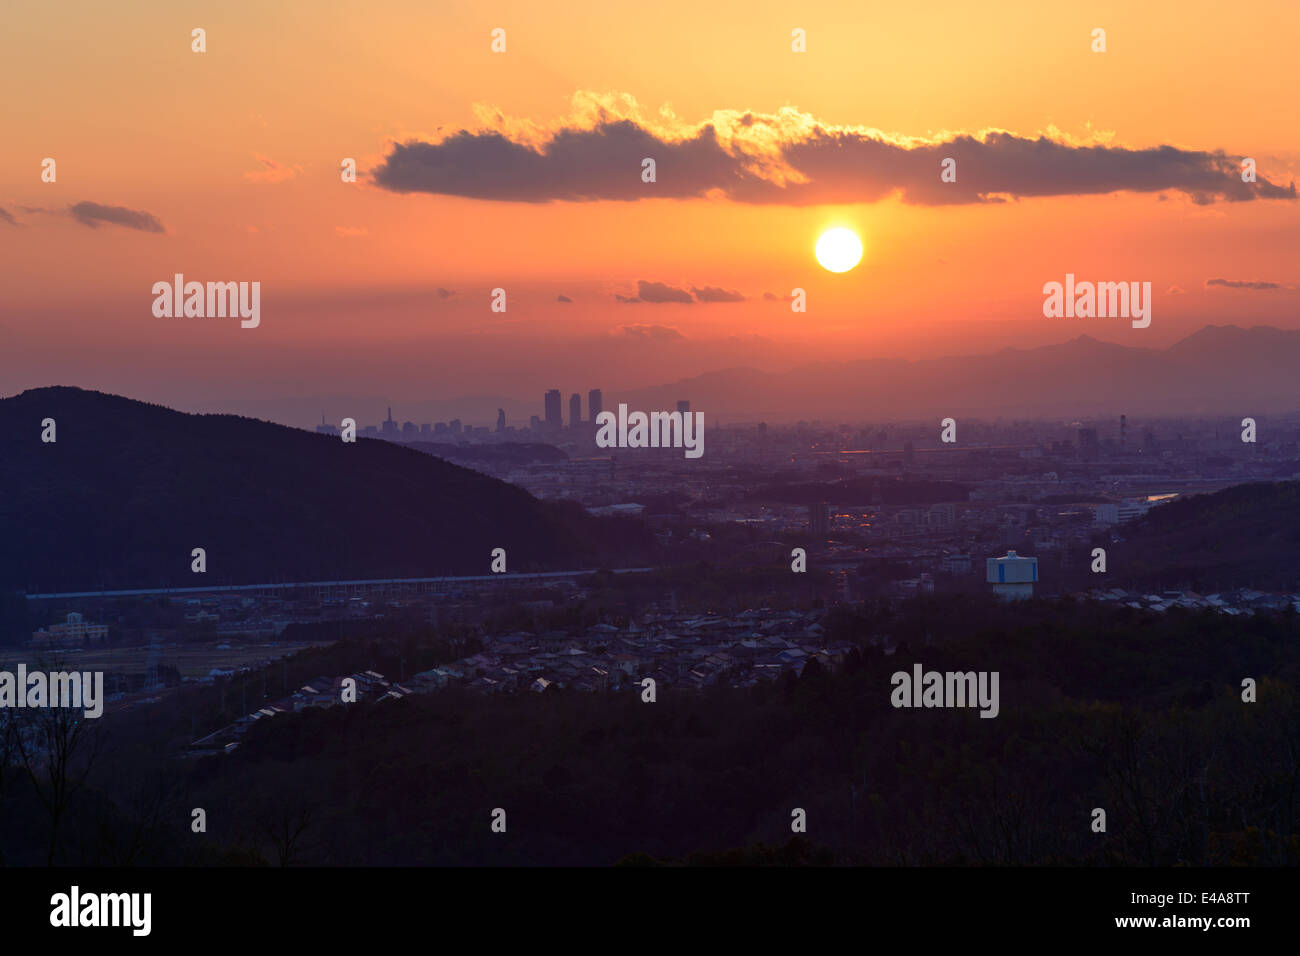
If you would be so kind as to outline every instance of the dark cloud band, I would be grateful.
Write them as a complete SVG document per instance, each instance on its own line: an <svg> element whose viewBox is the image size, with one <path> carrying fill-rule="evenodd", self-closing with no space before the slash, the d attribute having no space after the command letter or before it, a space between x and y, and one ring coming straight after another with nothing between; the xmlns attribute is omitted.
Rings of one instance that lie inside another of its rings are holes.
<svg viewBox="0 0 1300 956"><path fill-rule="evenodd" d="M708 123L671 137L633 119L604 117L590 126L560 126L537 146L514 140L500 130L460 131L440 141L396 143L382 164L372 172L373 182L387 190L520 202L624 200L724 196L738 202L800 205L830 203L875 202L897 193L907 203L934 205L1006 202L1008 198L1138 192L1181 191L1198 203L1297 198L1294 182L1284 187L1260 177L1257 182L1242 182L1239 159L1220 151L1192 151L1169 146L1135 149L1102 145L1077 145L1045 136L1025 137L1006 132L953 136L940 142L898 141L857 129L830 128L811 120L793 125L786 116L745 113L723 123ZM941 163L948 157L956 161L956 181L941 181ZM642 182L642 159L656 159L655 182Z"/></svg>

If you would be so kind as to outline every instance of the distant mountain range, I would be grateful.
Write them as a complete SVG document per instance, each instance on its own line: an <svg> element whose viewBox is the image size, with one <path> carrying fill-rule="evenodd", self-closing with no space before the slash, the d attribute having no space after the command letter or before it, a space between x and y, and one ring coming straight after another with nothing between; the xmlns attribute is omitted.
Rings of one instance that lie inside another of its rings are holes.
<svg viewBox="0 0 1300 956"><path fill-rule="evenodd" d="M489 573L491 550L506 548L508 570L567 569L645 558L651 539L638 522L593 518L575 505L543 503L519 488L415 450L381 440L361 439L355 443L274 424L228 415L193 415L112 395L66 387L33 389L0 401L0 588L47 591ZM191 572L191 551L205 548L207 573ZM54 419L57 441L42 442L42 420Z"/></svg>
<svg viewBox="0 0 1300 956"><path fill-rule="evenodd" d="M721 370L659 386L621 392L605 389L606 408L625 401L633 409L674 408L677 400L686 399L709 420L728 422L786 421L819 419L835 422L901 420L953 416L1079 417L1090 415L1250 415L1300 410L1300 331L1261 326L1250 328L1210 325L1163 350L1105 343L1084 335L1063 344L1023 350L1007 348L992 354L919 360L875 359L805 365L779 374L744 368Z"/></svg>
<svg viewBox="0 0 1300 956"><path fill-rule="evenodd" d="M1300 362L1300 330L1212 324L1164 349L1101 342L1085 334L1062 344L975 355L916 360L870 359L820 362L775 373L740 367L717 370L660 385L619 389L619 383L603 379L597 368L574 389L582 393L585 416L588 386L602 388L606 410L626 401L632 409L675 409L678 399L687 399L712 422L787 422L818 419L835 422L896 421L953 416L1039 418L1074 418L1125 413L1138 416L1241 415L1300 410L1300 393L1294 372ZM498 409L504 409L510 426L526 428L530 416L544 416L541 388L534 395L473 395L433 398L384 398L372 395L316 395L255 399L241 397L177 405L183 411L218 411L311 428L325 414L332 425L347 415L364 425L381 423L391 406L396 421L431 422L459 419L467 424L494 427ZM1142 330L1132 330L1132 342L1144 342ZM567 420L569 389L562 389ZM1073 320L1081 330L1089 320Z"/></svg>

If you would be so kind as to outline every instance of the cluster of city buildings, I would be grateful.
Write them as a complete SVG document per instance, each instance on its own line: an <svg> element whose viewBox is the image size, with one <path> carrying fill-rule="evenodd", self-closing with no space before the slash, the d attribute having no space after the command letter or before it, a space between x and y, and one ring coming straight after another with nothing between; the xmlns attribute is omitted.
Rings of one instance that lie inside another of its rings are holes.
<svg viewBox="0 0 1300 956"><path fill-rule="evenodd" d="M543 415L532 415L526 428L508 425L505 409L498 409L494 427L469 425L460 419L431 423L399 422L393 418L390 405L387 419L377 425L363 425L357 431L358 436L407 443L418 442L472 444L508 441L548 442L569 450L588 452L593 450L598 417L604 409L602 391L592 388L587 394L587 413L584 418L582 395L575 392L569 396L567 421L564 414L563 395L559 389L549 389L543 397ZM314 430L320 434L338 436L341 428L327 422L322 414L322 421ZM690 400L678 400L675 409L684 416L690 412Z"/></svg>
<svg viewBox="0 0 1300 956"><path fill-rule="evenodd" d="M482 652L414 676L410 686L434 689L458 682L483 693L529 689L537 692L556 687L592 692L640 689L644 678L653 678L657 687L682 686L697 689L720 683L740 688L779 677L785 669L800 674L806 661L816 658L826 667L835 667L853 646L846 642L828 643L820 621L824 611L783 611L751 609L733 616L672 614L651 614L622 628L604 624L586 628L581 636L561 631L537 633L519 631L485 638Z"/></svg>
<svg viewBox="0 0 1300 956"><path fill-rule="evenodd" d="M1267 592L1246 588L1213 593L1203 595L1189 590L1164 590L1158 593L1148 593L1120 588L1109 588L1090 591L1087 596L1099 601L1114 602L1136 609L1145 609L1162 612L1177 608L1188 610L1211 610L1231 616L1249 615L1262 611L1284 611L1290 608L1300 613L1300 594Z"/></svg>
<svg viewBox="0 0 1300 956"><path fill-rule="evenodd" d="M336 677L320 676L312 679L294 692L274 701L268 702L226 726L192 743L185 756L196 757L232 752L237 749L245 733L256 724L279 715L292 713L311 707L328 707L343 704L345 700L359 702L380 702L399 699L412 693L410 689L386 679L382 674L369 670Z"/></svg>
<svg viewBox="0 0 1300 956"><path fill-rule="evenodd" d="M578 692L643 692L646 677L655 681L656 689L674 686L698 690L719 683L738 688L778 679L787 670L799 675L811 659L830 669L837 667L854 646L847 641L827 641L821 622L824 610L803 612L760 609L727 616L668 613L648 615L623 627L600 623L582 631L512 632L484 637L480 652L394 682L374 671L313 679L292 693L264 705L190 745L190 757L234 751L249 728L266 719L312 707L330 707L355 702L380 703L460 685L480 694L568 689Z"/></svg>

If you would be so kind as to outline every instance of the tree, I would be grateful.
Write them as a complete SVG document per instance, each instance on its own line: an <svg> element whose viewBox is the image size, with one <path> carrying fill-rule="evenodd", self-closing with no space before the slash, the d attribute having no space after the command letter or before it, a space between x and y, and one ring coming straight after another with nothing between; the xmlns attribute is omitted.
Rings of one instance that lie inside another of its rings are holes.
<svg viewBox="0 0 1300 956"><path fill-rule="evenodd" d="M54 866L60 835L60 827L70 802L82 788L94 764L99 748L100 736L80 711L64 707L25 708L16 735L16 745L21 764L41 805L50 819L47 865Z"/></svg>

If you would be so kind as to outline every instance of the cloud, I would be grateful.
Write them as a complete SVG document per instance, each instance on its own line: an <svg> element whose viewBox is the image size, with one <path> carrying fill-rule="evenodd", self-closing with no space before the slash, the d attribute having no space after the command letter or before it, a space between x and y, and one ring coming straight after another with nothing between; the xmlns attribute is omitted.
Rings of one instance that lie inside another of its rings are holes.
<svg viewBox="0 0 1300 956"><path fill-rule="evenodd" d="M246 181L260 183L277 183L293 179L303 172L303 167L299 165L286 165L279 163L268 157L256 153L254 157L264 167L260 170L245 172L243 176Z"/></svg>
<svg viewBox="0 0 1300 956"><path fill-rule="evenodd" d="M1255 291L1269 291L1282 289L1287 287L1276 282L1257 280L1245 280L1218 278L1206 279L1204 284L1206 288L1217 287Z"/></svg>
<svg viewBox="0 0 1300 956"><path fill-rule="evenodd" d="M447 299L456 295L455 290L450 290L440 287L435 290L438 296L443 299Z"/></svg>
<svg viewBox="0 0 1300 956"><path fill-rule="evenodd" d="M693 304L694 300L688 291L660 282L638 280L638 291L636 296L627 296L615 294L616 300L626 303L635 303L640 302L660 304L665 303L674 303Z"/></svg>
<svg viewBox="0 0 1300 956"><path fill-rule="evenodd" d="M515 202L583 201L720 196L739 202L798 205L875 202L897 194L907 203L928 205L1000 203L1024 197L1103 194L1124 191L1146 193L1181 192L1198 204L1259 199L1296 199L1295 184L1242 183L1236 154L1165 146L1137 149L1072 138L1055 129L1026 135L1000 130L943 133L930 138L891 134L863 126L830 125L789 106L772 113L720 109L700 123L685 123L666 109L650 115L629 96L580 92L574 95L572 115L547 127L506 118L498 112L479 110L483 128L458 130L436 138L396 143L371 176L377 186L398 193L423 193ZM939 166L946 157L956 160L957 182L942 183ZM639 175L644 157L655 158L657 182L644 184Z"/></svg>
<svg viewBox="0 0 1300 956"><path fill-rule="evenodd" d="M691 291L699 302L738 302L745 301L745 297L737 291L729 291L721 288L708 286L701 288L691 287Z"/></svg>
<svg viewBox="0 0 1300 956"><path fill-rule="evenodd" d="M120 206L111 206L84 201L69 206L68 211L76 220L91 228L97 228L101 222L146 232L166 234L166 230L160 220L146 211L138 211Z"/></svg>
<svg viewBox="0 0 1300 956"><path fill-rule="evenodd" d="M2 207L0 207L0 223L5 223L12 226L18 226L20 225L13 215Z"/></svg>
<svg viewBox="0 0 1300 956"><path fill-rule="evenodd" d="M1185 290L1176 285L1171 285L1166 292L1167 295L1180 295L1185 294Z"/></svg>
<svg viewBox="0 0 1300 956"><path fill-rule="evenodd" d="M568 296L560 293L557 297L557 302L566 303L572 303L574 300Z"/></svg>
<svg viewBox="0 0 1300 956"><path fill-rule="evenodd" d="M638 324L639 325L626 325L619 328L613 333L617 336L647 342L670 342L683 341L687 338L676 328L667 326Z"/></svg>
<svg viewBox="0 0 1300 956"><path fill-rule="evenodd" d="M779 296L769 292L764 292L763 298L768 301L774 301L791 302L795 299L793 295Z"/></svg>
<svg viewBox="0 0 1300 956"><path fill-rule="evenodd" d="M363 237L368 236L368 227L355 227L335 226L335 232L340 237Z"/></svg>

